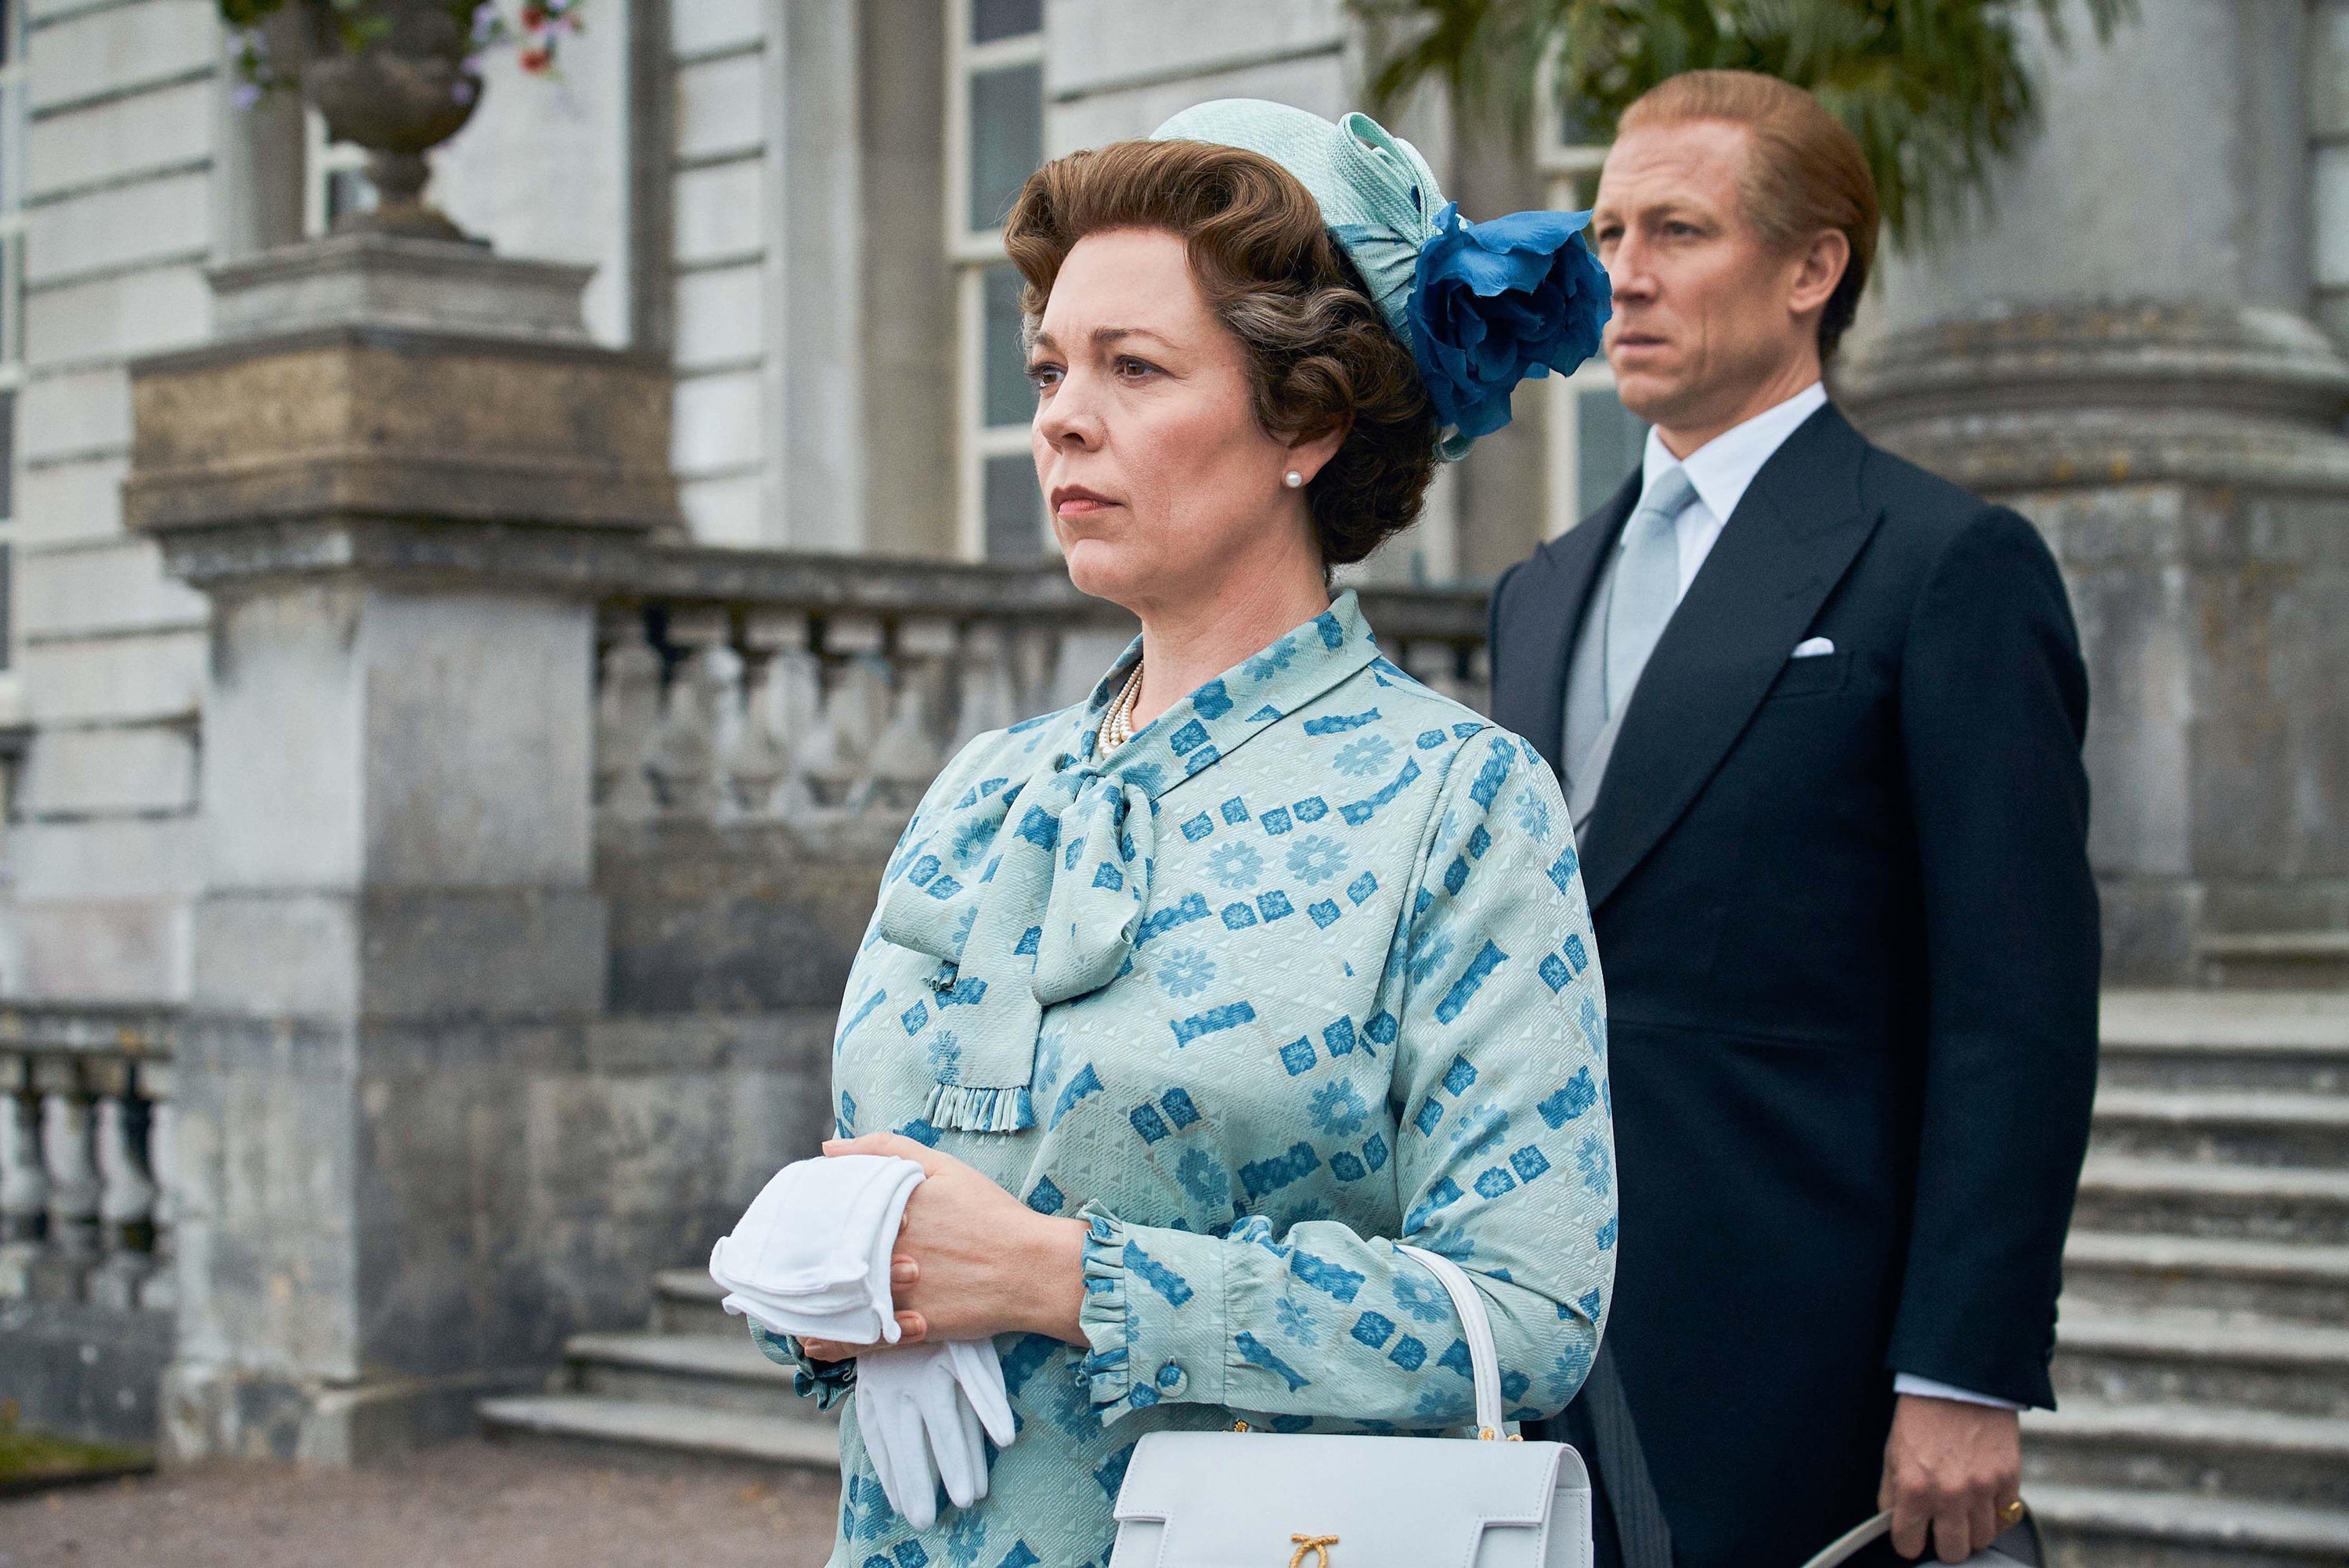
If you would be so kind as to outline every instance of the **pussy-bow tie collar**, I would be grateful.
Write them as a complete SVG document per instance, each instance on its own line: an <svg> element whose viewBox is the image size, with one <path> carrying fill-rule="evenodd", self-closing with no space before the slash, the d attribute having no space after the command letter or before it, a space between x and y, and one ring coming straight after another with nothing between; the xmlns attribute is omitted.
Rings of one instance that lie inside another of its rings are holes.
<svg viewBox="0 0 2349 1568"><path fill-rule="evenodd" d="M1014 727L1035 740L1004 774L982 779L917 825L885 874L877 931L882 940L938 958L927 995L898 1012L905 1034L928 1050L936 1070L926 1118L937 1128L1011 1133L1034 1125L1030 1088L1042 1009L1097 991L1122 974L1149 911L1158 799L1381 656L1350 591L1325 612L1174 705L1105 759L1096 755L1099 724L1142 652L1137 637L1080 708Z"/></svg>

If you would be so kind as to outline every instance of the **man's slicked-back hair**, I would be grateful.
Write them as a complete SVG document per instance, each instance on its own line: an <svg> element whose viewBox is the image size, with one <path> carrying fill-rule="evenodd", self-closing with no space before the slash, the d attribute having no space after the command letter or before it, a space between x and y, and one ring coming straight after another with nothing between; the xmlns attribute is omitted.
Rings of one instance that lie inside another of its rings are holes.
<svg viewBox="0 0 2349 1568"><path fill-rule="evenodd" d="M1669 78L1641 96L1620 115L1618 133L1707 120L1744 126L1751 134L1752 150L1741 186L1746 217L1770 243L1791 251L1826 229L1841 232L1850 243L1850 260L1819 321L1818 344L1823 359L1830 357L1854 318L1876 252L1879 222L1878 198L1871 173L1857 139L1807 92L1773 77L1736 70L1696 70Z"/></svg>
<svg viewBox="0 0 2349 1568"><path fill-rule="evenodd" d="M1326 568L1357 562L1417 518L1435 466L1435 415L1411 351L1385 324L1360 273L1326 226L1318 203L1297 177L1259 153L1216 144L1174 139L1117 143L1053 160L1030 176L1005 223L1005 247L1028 283L1022 305L1033 328L1069 252L1088 234L1123 229L1160 230L1185 240L1193 277L1212 314L1242 341L1250 365L1256 418L1266 431L1284 440L1309 439L1342 428L1346 438L1306 491L1314 533Z"/></svg>

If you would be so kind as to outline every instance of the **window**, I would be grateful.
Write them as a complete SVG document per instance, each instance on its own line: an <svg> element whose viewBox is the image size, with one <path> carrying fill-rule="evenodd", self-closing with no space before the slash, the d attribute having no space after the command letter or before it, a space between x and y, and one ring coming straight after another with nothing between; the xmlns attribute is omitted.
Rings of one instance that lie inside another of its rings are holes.
<svg viewBox="0 0 2349 1568"><path fill-rule="evenodd" d="M1593 357L1568 377L1552 377L1548 393L1554 399L1549 425L1549 531L1554 537L1609 500L1642 459L1647 425L1623 407L1615 392L1611 370L1602 357ZM1554 210L1578 211L1590 205L1608 149L1604 132L1585 123L1575 104L1559 102L1553 72L1546 67L1540 77L1534 129L1536 163L1549 181L1547 200Z"/></svg>
<svg viewBox="0 0 2349 1568"><path fill-rule="evenodd" d="M990 560L1026 560L1049 552L1050 536L1035 481L1028 432L1035 398L1026 377L1019 272L1004 260L1000 227L1023 182L1043 160L1042 0L947 0L948 73L947 246L960 266L958 307L961 369L958 403L959 534L966 555Z"/></svg>
<svg viewBox="0 0 2349 1568"><path fill-rule="evenodd" d="M305 234L313 239L329 234L337 220L351 211L370 211L378 204L378 194L366 174L367 150L352 143L330 141L323 117L314 108L305 108Z"/></svg>

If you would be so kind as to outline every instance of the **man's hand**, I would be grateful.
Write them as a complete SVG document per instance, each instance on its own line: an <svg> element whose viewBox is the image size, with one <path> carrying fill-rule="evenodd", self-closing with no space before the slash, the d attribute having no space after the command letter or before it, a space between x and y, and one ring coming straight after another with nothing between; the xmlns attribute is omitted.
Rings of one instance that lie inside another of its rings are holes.
<svg viewBox="0 0 2349 1568"><path fill-rule="evenodd" d="M1999 1511L2019 1496L2020 1462L2019 1421L2016 1412L1998 1408L1916 1395L1899 1396L1888 1442L1878 1504L1893 1512L1891 1544L1904 1558L1920 1559L1930 1541L1941 1563L1957 1563L1989 1545L2002 1530Z"/></svg>

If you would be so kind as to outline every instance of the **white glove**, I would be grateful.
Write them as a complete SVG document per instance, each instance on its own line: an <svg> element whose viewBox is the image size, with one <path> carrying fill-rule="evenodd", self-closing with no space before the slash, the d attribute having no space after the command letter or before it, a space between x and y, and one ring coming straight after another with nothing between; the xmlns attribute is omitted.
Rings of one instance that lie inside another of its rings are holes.
<svg viewBox="0 0 2349 1568"><path fill-rule="evenodd" d="M903 1212L923 1172L913 1161L877 1156L847 1156L796 1162L772 1178L730 1234L712 1247L710 1275L729 1292L721 1305L730 1313L750 1315L772 1333L858 1344L895 1343L898 1338L889 1283L889 1265Z"/></svg>
<svg viewBox="0 0 2349 1568"><path fill-rule="evenodd" d="M916 1530L928 1530L936 1522L936 1493L941 1480L955 1506L967 1507L988 1493L988 1471L981 1429L1000 1449L1011 1445L1016 1430L997 1354L990 1341L979 1340L865 1352L858 1360L855 1397L858 1423L869 1457L892 1506Z"/></svg>

